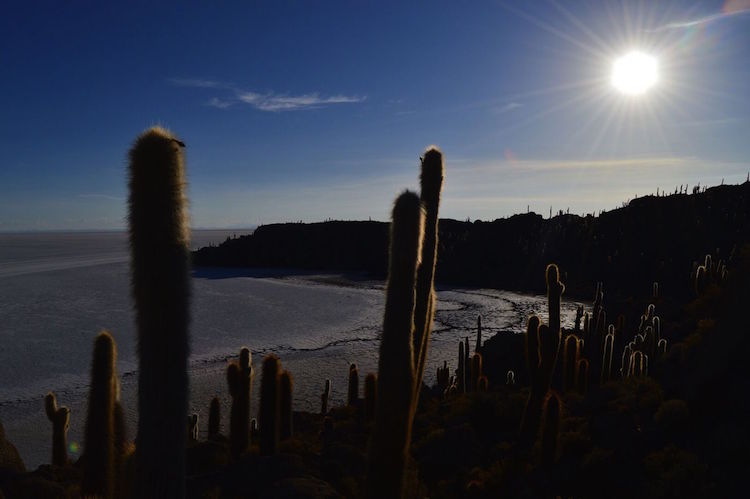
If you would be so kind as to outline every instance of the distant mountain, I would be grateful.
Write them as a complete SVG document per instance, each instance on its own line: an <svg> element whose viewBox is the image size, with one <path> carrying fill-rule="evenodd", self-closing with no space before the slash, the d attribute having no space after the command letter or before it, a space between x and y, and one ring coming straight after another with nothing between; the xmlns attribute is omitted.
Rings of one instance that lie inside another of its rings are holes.
<svg viewBox="0 0 750 499"><path fill-rule="evenodd" d="M651 289L652 282L659 281L663 292L679 293L689 289L690 264L709 252L727 259L736 244L750 240L750 182L739 185L722 185L694 194L681 194L658 197L648 196L633 200L625 207L595 216L559 215L547 220L535 213L517 215L488 222L464 222L448 219L440 219L437 283L544 293L543 267L553 261L559 265L567 290L566 295L587 297L593 293L594 282L603 281L608 292L625 296L635 292L642 294ZM345 271L366 271L376 278L384 278L386 274L388 239L388 224L384 222L351 222L334 221L308 224L272 224L258 227L252 235L228 240L217 247L203 248L193 253L194 266L273 267ZM676 287L670 291L664 285Z"/></svg>

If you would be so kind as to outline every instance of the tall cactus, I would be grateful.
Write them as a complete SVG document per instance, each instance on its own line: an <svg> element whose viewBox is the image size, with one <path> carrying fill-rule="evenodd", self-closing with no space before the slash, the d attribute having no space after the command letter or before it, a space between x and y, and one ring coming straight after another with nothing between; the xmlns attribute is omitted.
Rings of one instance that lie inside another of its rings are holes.
<svg viewBox="0 0 750 499"><path fill-rule="evenodd" d="M141 134L130 151L129 237L131 252L132 289L136 307L136 322L138 333L139 370L138 397L139 410L135 472L133 495L140 498L181 498L185 496L185 457L184 446L188 393L187 359L189 352L188 332L190 285L189 225L187 215L186 184L181 143L169 131L156 127Z"/></svg>
<svg viewBox="0 0 750 499"><path fill-rule="evenodd" d="M575 382L577 363L579 356L578 346L580 345L577 337L573 334L567 336L563 344L563 366L562 370L563 376L563 392L567 392L575 388Z"/></svg>
<svg viewBox="0 0 750 499"><path fill-rule="evenodd" d="M208 422L208 440L218 440L220 437L221 406L220 401L218 397L213 397L210 404Z"/></svg>
<svg viewBox="0 0 750 499"><path fill-rule="evenodd" d="M421 388L431 333L435 306L434 277L437 258L438 238L438 215L440 198L444 176L443 154L436 146L430 146L424 153L421 164L420 185L421 192L420 197L425 213L423 243L421 249L421 264L418 269L416 285L416 298L414 316L413 358L416 376L414 398L418 397Z"/></svg>
<svg viewBox="0 0 750 499"><path fill-rule="evenodd" d="M70 415L70 410L66 406L58 407L56 397L53 392L49 392L45 397L45 409L47 417L51 421L53 426L52 451L52 464L58 466L63 466L68 463L67 450L67 432L69 427Z"/></svg>
<svg viewBox="0 0 750 499"><path fill-rule="evenodd" d="M479 389L479 385L482 375L482 358L481 354L477 352L478 353L474 353L471 359L471 391L476 393Z"/></svg>
<svg viewBox="0 0 750 499"><path fill-rule="evenodd" d="M254 376L254 370L252 364L252 358L248 348L244 347L240 351L239 362L230 362L227 367L227 380L232 401L230 412L230 448L232 457L236 459L245 451L249 444L250 437L249 424L251 412L250 408L252 388L252 383Z"/></svg>
<svg viewBox="0 0 750 499"><path fill-rule="evenodd" d="M279 419L280 405L280 390L279 386L280 364L279 359L276 355L270 354L263 359L262 371L259 419L260 433L260 455L273 455L277 453L280 435L280 423Z"/></svg>
<svg viewBox="0 0 750 499"><path fill-rule="evenodd" d="M398 498L403 496L404 474L408 454L414 410L415 372L413 345L416 275L420 260L424 221L424 214L419 197L407 190L397 198L393 209L390 233L389 271L386 289L386 302L379 358L376 417L368 454L368 463L366 495L370 498Z"/></svg>
<svg viewBox="0 0 750 499"><path fill-rule="evenodd" d="M610 381L611 377L612 364L614 348L614 341L615 337L614 332L614 327L610 324L610 332L606 335L602 363L602 368L600 380L600 385Z"/></svg>
<svg viewBox="0 0 750 499"><path fill-rule="evenodd" d="M463 342L459 340L458 364L457 373L456 371L457 379L456 381L458 393L465 393L466 391L467 368L465 360L465 353L464 351L465 347Z"/></svg>
<svg viewBox="0 0 750 499"><path fill-rule="evenodd" d="M548 324L551 331L559 336L561 333L560 306L562 293L563 295L565 287L559 280L559 271L557 265L553 264L549 264L546 269L548 308Z"/></svg>
<svg viewBox="0 0 750 499"><path fill-rule="evenodd" d="M481 315L477 315L477 339L475 347L475 352L480 352L482 347L482 328Z"/></svg>
<svg viewBox="0 0 750 499"><path fill-rule="evenodd" d="M114 340L107 331L102 331L96 338L94 346L88 408L84 438L84 465L81 492L84 497L92 496L108 498L113 497L115 482L115 425L114 414L117 382L115 369L116 359L116 348Z"/></svg>

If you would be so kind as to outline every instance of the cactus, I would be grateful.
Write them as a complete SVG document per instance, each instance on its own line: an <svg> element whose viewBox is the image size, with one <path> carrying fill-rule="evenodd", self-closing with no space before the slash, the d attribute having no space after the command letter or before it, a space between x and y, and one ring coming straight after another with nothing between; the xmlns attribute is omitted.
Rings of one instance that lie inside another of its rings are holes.
<svg viewBox="0 0 750 499"><path fill-rule="evenodd" d="M557 444L560 420L560 400L554 392L550 392L545 401L544 406L544 415L541 436L541 457L542 465L546 467L551 467L554 463L557 450Z"/></svg>
<svg viewBox="0 0 750 499"><path fill-rule="evenodd" d="M50 391L45 397L45 409L48 419L53 423L52 454L52 464L58 466L64 466L68 463L67 450L67 432L69 428L70 414L68 407L63 406L58 408L55 394Z"/></svg>
<svg viewBox="0 0 750 499"><path fill-rule="evenodd" d="M694 287L696 295L699 296L704 292L707 285L708 278L707 271L705 266L702 265L697 268L696 273Z"/></svg>
<svg viewBox="0 0 750 499"><path fill-rule="evenodd" d="M366 492L368 498L402 498L405 467L408 454L414 410L415 370L412 348L413 344L416 275L420 257L424 217L419 197L407 191L399 196L394 204L390 234L389 267L383 328L379 357L376 418L369 450Z"/></svg>
<svg viewBox="0 0 750 499"><path fill-rule="evenodd" d="M446 361L444 361L443 367L438 367L436 376L438 389L442 395L451 385L450 380L450 372Z"/></svg>
<svg viewBox="0 0 750 499"><path fill-rule="evenodd" d="M659 283L655 281L652 285L652 298L654 299L658 299L659 295Z"/></svg>
<svg viewBox="0 0 750 499"><path fill-rule="evenodd" d="M280 440L285 440L291 438L293 431L293 405L292 401L293 387L293 377L289 371L284 370L279 377L280 391Z"/></svg>
<svg viewBox="0 0 750 499"><path fill-rule="evenodd" d="M584 313L584 305L578 305L576 308L576 314L574 324L574 332L576 335L580 335L582 331L581 328L581 323Z"/></svg>
<svg viewBox="0 0 750 499"><path fill-rule="evenodd" d="M193 413L187 417L187 434L186 432L188 442L197 442L199 433L198 428L198 414Z"/></svg>
<svg viewBox="0 0 750 499"><path fill-rule="evenodd" d="M513 370L509 370L506 375L506 385L511 386L515 385L515 374Z"/></svg>
<svg viewBox="0 0 750 499"><path fill-rule="evenodd" d="M328 411L328 402L330 397L331 383L330 379L326 379L325 384L325 388L321 396L321 415L326 415Z"/></svg>
<svg viewBox="0 0 750 499"><path fill-rule="evenodd" d="M220 438L221 405L218 397L213 397L210 404L208 423L208 439L214 441Z"/></svg>
<svg viewBox="0 0 750 499"><path fill-rule="evenodd" d="M560 306L561 296L564 292L565 286L559 280L559 272L558 267L554 264L549 264L546 270L548 309L548 326L551 331L559 336L561 332L560 327Z"/></svg>
<svg viewBox="0 0 750 499"><path fill-rule="evenodd" d="M602 384L609 382L611 378L611 370L614 347L614 341L615 337L614 332L614 327L610 324L610 332L606 335L603 355L600 382Z"/></svg>
<svg viewBox="0 0 750 499"><path fill-rule="evenodd" d="M481 317L479 314L477 317L477 338L475 348L475 352L479 352L481 351L482 343L482 330Z"/></svg>
<svg viewBox="0 0 750 499"><path fill-rule="evenodd" d="M630 372L630 365L631 360L632 350L631 343L625 346L623 351L621 367L620 371L621 377L627 377Z"/></svg>
<svg viewBox="0 0 750 499"><path fill-rule="evenodd" d="M365 377L364 390L364 418L367 423L371 423L375 417L375 411L377 399L377 378L375 374L370 373Z"/></svg>
<svg viewBox="0 0 750 499"><path fill-rule="evenodd" d="M88 408L84 439L84 466L81 490L82 496L98 496L111 499L114 492L115 453L114 448L114 411L117 381L115 372L116 356L116 348L114 340L107 331L102 331L96 338L94 346Z"/></svg>
<svg viewBox="0 0 750 499"><path fill-rule="evenodd" d="M471 391L474 392L478 391L479 387L479 381L482 376L482 357L480 353L474 353L471 359Z"/></svg>
<svg viewBox="0 0 750 499"><path fill-rule="evenodd" d="M273 354L269 354L263 360L261 386L261 392L259 416L260 436L260 454L265 456L277 454L280 435L280 423L279 419L280 405L280 394L279 385L280 363L279 358Z"/></svg>
<svg viewBox="0 0 750 499"><path fill-rule="evenodd" d="M250 406L252 391L252 383L254 376L254 370L252 364L252 358L248 348L244 347L240 350L239 362L230 362L226 369L227 380L232 401L230 412L230 449L232 458L237 459L248 447L250 440L249 423L251 411Z"/></svg>
<svg viewBox="0 0 750 499"><path fill-rule="evenodd" d="M563 344L563 380L563 392L567 392L574 389L575 385L576 365L580 354L578 350L579 342L576 336L571 334L572 335L567 336Z"/></svg>
<svg viewBox="0 0 750 499"><path fill-rule="evenodd" d="M185 457L184 446L188 393L187 359L189 352L188 334L190 282L189 228L181 143L167 131L157 127L140 134L130 152L129 238L131 251L132 289L135 301L139 360L138 404L139 410L133 496L143 498L169 498L185 496Z"/></svg>
<svg viewBox="0 0 750 499"><path fill-rule="evenodd" d="M347 402L347 406L352 406L356 405L359 398L359 372L356 364L352 363L349 368L348 379Z"/></svg>
<svg viewBox="0 0 750 499"><path fill-rule="evenodd" d="M466 393L466 370L464 348L464 343L459 340L458 367L456 372L457 380L456 379L457 389L458 393Z"/></svg>
<svg viewBox="0 0 750 499"><path fill-rule="evenodd" d="M467 336L464 341L464 358L465 380L465 389L468 393L471 389L470 374L471 365L470 350L469 337Z"/></svg>
<svg viewBox="0 0 750 499"><path fill-rule="evenodd" d="M488 390L488 380L487 376L483 375L479 377L478 386L478 391L483 392L487 392Z"/></svg>
<svg viewBox="0 0 750 499"><path fill-rule="evenodd" d="M418 268L416 286L416 297L414 317L413 358L416 374L414 396L416 401L421 388L425 364L427 357L434 313L435 303L434 278L438 244L438 212L444 175L443 154L436 146L429 146L422 156L420 180L420 199L425 212L423 239L421 246L421 264Z"/></svg>

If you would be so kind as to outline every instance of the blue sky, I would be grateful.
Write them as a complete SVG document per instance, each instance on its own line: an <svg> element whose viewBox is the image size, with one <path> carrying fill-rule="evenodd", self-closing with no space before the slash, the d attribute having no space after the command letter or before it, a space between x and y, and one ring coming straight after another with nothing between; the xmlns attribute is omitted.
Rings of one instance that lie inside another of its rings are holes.
<svg viewBox="0 0 750 499"><path fill-rule="evenodd" d="M279 1L202 3L132 2L108 5L91 2L5 2L0 9L0 230L112 229L126 226L126 153L136 134L157 123L171 129L185 142L193 225L197 227L244 227L273 222L336 219L387 219L391 201L402 188L417 188L418 157L428 144L438 144L445 153L447 171L441 216L490 220L531 209L546 214L549 209L585 213L614 208L630 198L683 184L744 182L750 163L750 0L715 2L392 2L342 2ZM639 97L620 95L609 82L614 59L634 48L656 56L659 62L659 83Z"/></svg>

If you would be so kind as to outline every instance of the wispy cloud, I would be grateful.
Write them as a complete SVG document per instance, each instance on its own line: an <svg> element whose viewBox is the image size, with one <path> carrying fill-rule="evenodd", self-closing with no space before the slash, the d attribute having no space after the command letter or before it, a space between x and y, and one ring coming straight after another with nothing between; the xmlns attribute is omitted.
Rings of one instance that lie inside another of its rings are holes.
<svg viewBox="0 0 750 499"><path fill-rule="evenodd" d="M212 97L206 104L206 105L220 109L226 109L230 107L236 103L229 100L224 100L216 97Z"/></svg>
<svg viewBox="0 0 750 499"><path fill-rule="evenodd" d="M287 111L316 108L334 104L357 103L364 101L365 97L354 96L336 95L325 97L321 96L317 93L304 94L297 96L269 94L262 94L254 92L241 92L236 96L240 101L250 105L261 111L268 111L272 112Z"/></svg>
<svg viewBox="0 0 750 499"><path fill-rule="evenodd" d="M504 113L523 107L523 103L512 101L514 102L509 102L505 104L494 109L495 114L500 114Z"/></svg>
<svg viewBox="0 0 750 499"><path fill-rule="evenodd" d="M656 30L683 29L708 24L722 19L734 16L748 14L750 13L750 0L729 0L721 12L698 18L665 24Z"/></svg>
<svg viewBox="0 0 750 499"><path fill-rule="evenodd" d="M169 78L167 81L171 84L177 86L197 88L229 88L231 85L215 80L192 78Z"/></svg>
<svg viewBox="0 0 750 499"><path fill-rule="evenodd" d="M166 81L171 85L201 89L212 89L225 90L228 95L218 96L213 96L205 105L220 109L227 109L241 103L249 105L260 111L272 112L293 111L319 108L332 105L341 104L359 103L366 100L366 96L352 96L340 94L325 96L316 92L297 95L280 94L273 92L262 93L244 90L232 84L215 80L196 78L170 78Z"/></svg>

